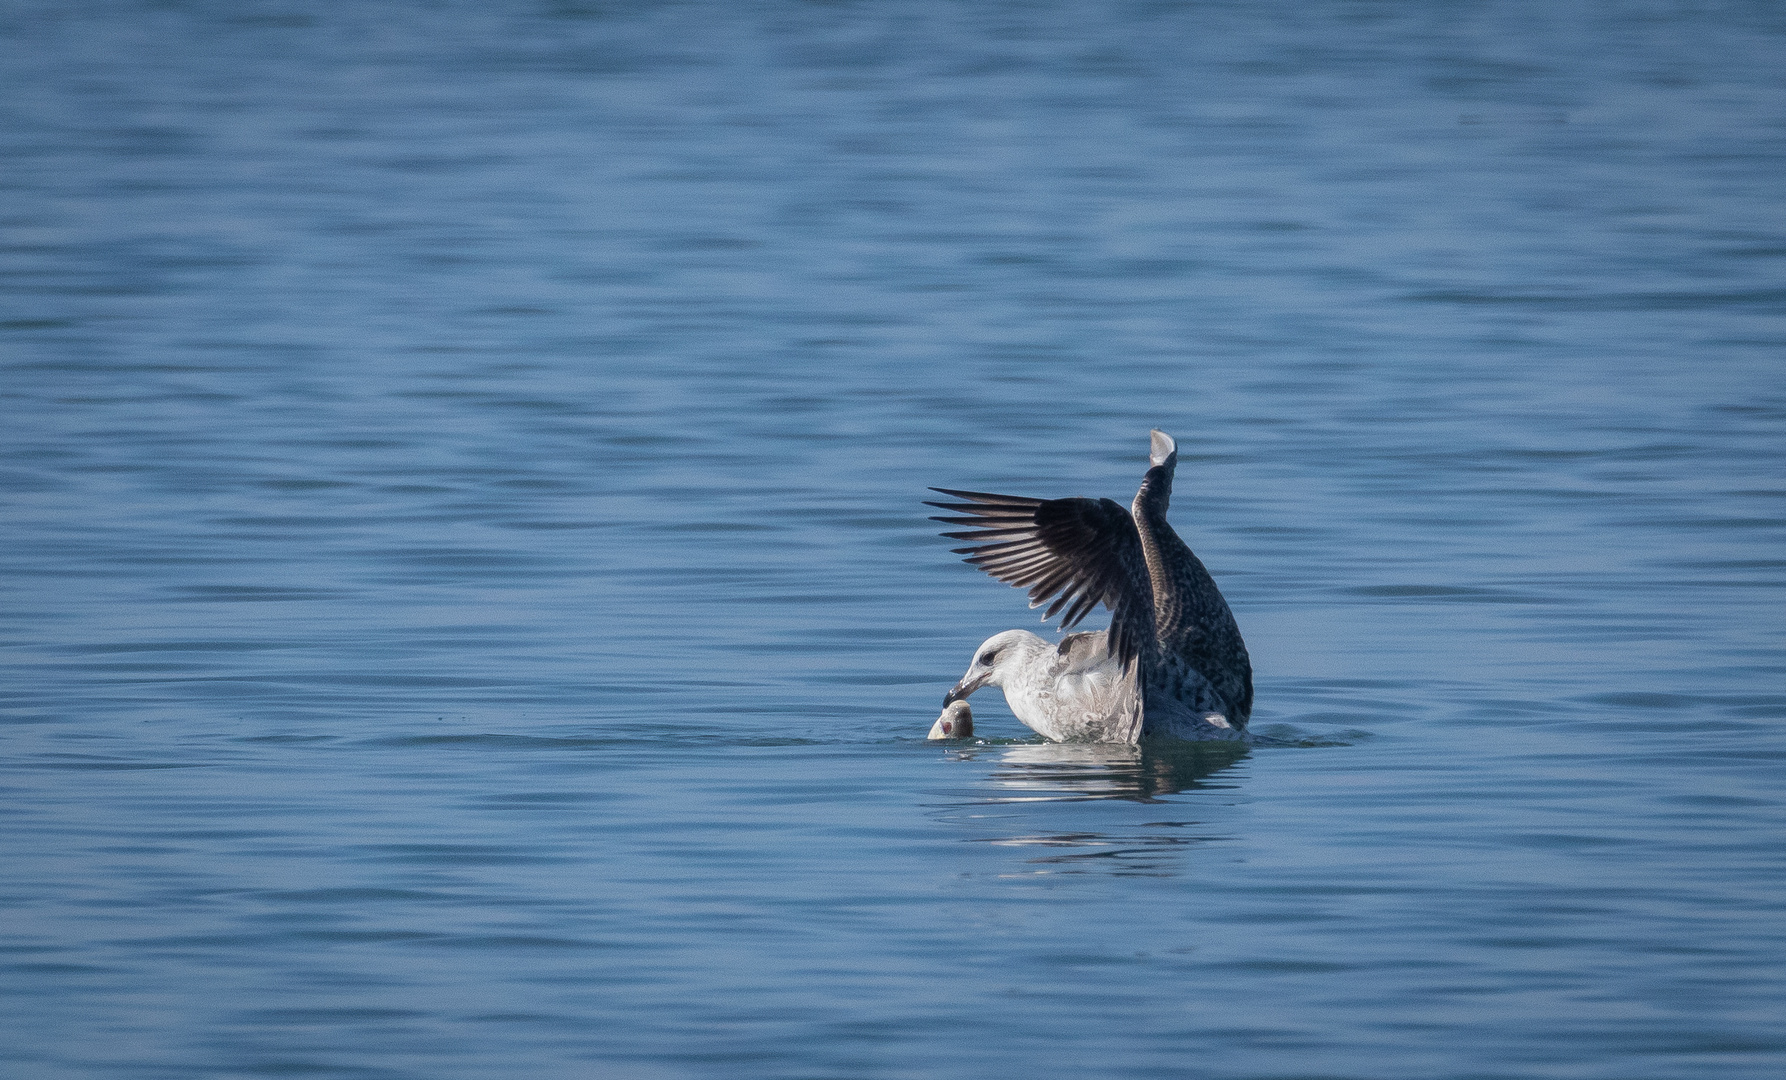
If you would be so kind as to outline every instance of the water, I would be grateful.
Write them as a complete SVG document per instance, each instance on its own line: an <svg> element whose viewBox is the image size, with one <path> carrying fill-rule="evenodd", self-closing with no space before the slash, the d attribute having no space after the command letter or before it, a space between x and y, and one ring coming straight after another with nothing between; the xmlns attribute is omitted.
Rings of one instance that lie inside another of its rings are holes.
<svg viewBox="0 0 1786 1080"><path fill-rule="evenodd" d="M907 1077L1762 1078L1786 1070L1782 849L1786 700L1786 273L1786 25L1776 4L579 4L34 3L0 3L0 387L5 393L0 611L5 715L0 1054L8 1076L39 1078ZM993 695L976 696L980 743L942 748L922 736L982 637L1031 622L1016 593L953 561L920 503L926 486L1129 497L1155 424L1183 446L1173 519L1229 595L1255 658L1262 744L1241 758L1036 745Z"/></svg>

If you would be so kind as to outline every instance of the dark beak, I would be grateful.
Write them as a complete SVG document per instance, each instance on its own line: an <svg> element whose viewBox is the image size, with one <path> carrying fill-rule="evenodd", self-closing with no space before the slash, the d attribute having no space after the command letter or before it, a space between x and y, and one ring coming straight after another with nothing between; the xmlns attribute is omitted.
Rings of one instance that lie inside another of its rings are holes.
<svg viewBox="0 0 1786 1080"><path fill-rule="evenodd" d="M982 682L970 682L965 679L958 683L945 694L943 704L945 708L956 701L966 699L984 683Z"/></svg>

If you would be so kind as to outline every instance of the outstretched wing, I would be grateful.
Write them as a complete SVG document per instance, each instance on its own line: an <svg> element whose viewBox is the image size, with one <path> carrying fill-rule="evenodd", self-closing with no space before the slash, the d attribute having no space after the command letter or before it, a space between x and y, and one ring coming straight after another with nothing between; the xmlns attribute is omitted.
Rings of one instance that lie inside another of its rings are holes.
<svg viewBox="0 0 1786 1080"><path fill-rule="evenodd" d="M972 515L932 518L946 524L973 527L968 531L942 533L950 539L988 542L953 550L1001 581L1028 589L1031 608L1049 603L1044 620L1061 613L1061 629L1072 628L1101 603L1111 611L1110 648L1123 665L1133 660L1153 634L1152 588L1136 526L1128 511L1112 500L1079 498L1045 500L948 489L930 489L969 502L925 504L947 511Z"/></svg>

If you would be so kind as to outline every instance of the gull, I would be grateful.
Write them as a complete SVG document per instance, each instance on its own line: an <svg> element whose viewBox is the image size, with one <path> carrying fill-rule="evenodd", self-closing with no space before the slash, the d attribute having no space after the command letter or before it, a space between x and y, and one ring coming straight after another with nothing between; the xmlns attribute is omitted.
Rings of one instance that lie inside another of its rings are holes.
<svg viewBox="0 0 1786 1080"><path fill-rule="evenodd" d="M983 686L1000 686L1016 718L1050 740L1136 744L1145 738L1244 739L1253 697L1250 659L1231 611L1205 567L1165 520L1178 455L1175 440L1157 429L1151 431L1149 467L1129 510L1109 499L1069 498L1047 500L940 488L930 489L966 502L926 504L959 515L931 519L971 529L942 536L977 543L953 551L999 580L1028 590L1031 609L1047 604L1044 621L1060 614L1060 628L1071 629L1100 604L1112 613L1108 630L1069 634L1055 644L1023 629L994 634L979 647L965 675L945 696L945 706L964 699Z"/></svg>

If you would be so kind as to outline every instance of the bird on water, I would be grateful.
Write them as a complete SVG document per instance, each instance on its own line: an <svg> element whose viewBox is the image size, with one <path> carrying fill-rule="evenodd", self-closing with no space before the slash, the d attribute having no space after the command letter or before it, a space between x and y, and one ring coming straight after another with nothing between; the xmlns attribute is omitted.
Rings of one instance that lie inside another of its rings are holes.
<svg viewBox="0 0 1786 1080"><path fill-rule="evenodd" d="M1047 500L940 488L930 489L964 502L927 504L957 515L931 519L968 530L941 534L974 544L953 551L1001 581L1028 589L1031 609L1048 603L1043 620L1060 615L1060 629L1070 629L1101 604L1112 614L1108 630L1073 633L1054 643L1022 629L1002 632L982 643L963 678L945 695L945 707L987 685L1001 687L1016 718L1050 740L1136 744L1143 739L1244 739L1253 697L1251 662L1232 612L1205 567L1165 520L1177 458L1176 442L1162 431L1152 430L1149 467L1128 510L1111 499L1068 498Z"/></svg>

